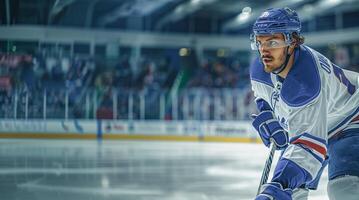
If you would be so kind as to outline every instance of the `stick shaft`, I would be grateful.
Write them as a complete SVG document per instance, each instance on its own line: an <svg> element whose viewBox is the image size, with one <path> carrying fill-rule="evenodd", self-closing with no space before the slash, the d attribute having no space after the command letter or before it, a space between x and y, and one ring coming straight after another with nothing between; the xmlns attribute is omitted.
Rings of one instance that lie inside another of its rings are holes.
<svg viewBox="0 0 359 200"><path fill-rule="evenodd" d="M273 159L275 151L275 146L274 142L271 142L270 145L269 150L270 148L269 154L266 161L262 174L259 186L257 192L257 196L260 192L261 188L261 186L267 182L269 175Z"/></svg>

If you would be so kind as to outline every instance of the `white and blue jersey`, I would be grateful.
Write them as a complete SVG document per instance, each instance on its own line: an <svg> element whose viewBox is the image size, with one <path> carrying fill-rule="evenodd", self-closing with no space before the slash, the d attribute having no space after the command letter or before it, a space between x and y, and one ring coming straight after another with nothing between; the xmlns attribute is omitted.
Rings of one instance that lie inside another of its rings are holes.
<svg viewBox="0 0 359 200"><path fill-rule="evenodd" d="M283 79L272 73L266 73L259 57L255 60L250 69L251 82L255 97L264 100L270 105L281 125L288 133L290 138L291 144L299 144L306 148L301 148L296 145L289 145L283 154L284 157L293 161L310 173L312 177L316 177L322 165L323 161L328 154L327 148L339 138L341 134L359 134L359 74L354 72L343 69L333 63L328 59L316 51L302 44L295 52L293 65L285 79ZM355 170L354 174L359 176L359 169L351 169L359 166L359 160L354 165L347 170ZM330 172L330 177L334 177L338 175L338 169L332 169L329 166Z"/></svg>

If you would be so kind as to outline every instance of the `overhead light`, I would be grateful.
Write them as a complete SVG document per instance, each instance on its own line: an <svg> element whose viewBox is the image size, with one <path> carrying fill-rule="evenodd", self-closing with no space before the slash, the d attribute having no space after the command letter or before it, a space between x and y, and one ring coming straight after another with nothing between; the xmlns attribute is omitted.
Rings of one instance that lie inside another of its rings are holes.
<svg viewBox="0 0 359 200"><path fill-rule="evenodd" d="M191 2L189 3L193 4L197 4L201 2L201 0L191 0Z"/></svg>
<svg viewBox="0 0 359 200"><path fill-rule="evenodd" d="M237 21L238 21L242 22L247 20L251 14L252 9L250 8L252 7L245 7L241 10L243 11L237 16Z"/></svg>
<svg viewBox="0 0 359 200"><path fill-rule="evenodd" d="M244 12L240 13L237 17L237 21L241 21L241 22L245 21L249 18L250 14L248 13L242 13Z"/></svg>
<svg viewBox="0 0 359 200"><path fill-rule="evenodd" d="M101 182L102 188L109 188L109 184L110 184L109 180L107 176L102 176Z"/></svg>
<svg viewBox="0 0 359 200"><path fill-rule="evenodd" d="M341 2L341 0L328 0L328 2L327 0L328 4L337 4Z"/></svg>
<svg viewBox="0 0 359 200"><path fill-rule="evenodd" d="M242 13L249 13L247 14L251 13L252 10L251 7L245 7L242 9Z"/></svg>
<svg viewBox="0 0 359 200"><path fill-rule="evenodd" d="M228 53L228 50L223 48L221 48L217 50L217 57L227 57Z"/></svg>
<svg viewBox="0 0 359 200"><path fill-rule="evenodd" d="M303 10L306 12L310 12L313 11L314 8L313 5L309 4L307 4L303 6Z"/></svg>
<svg viewBox="0 0 359 200"><path fill-rule="evenodd" d="M319 5L325 7L332 7L340 4L340 2L341 4L343 0L323 0L321 1L320 1Z"/></svg>
<svg viewBox="0 0 359 200"><path fill-rule="evenodd" d="M179 54L182 58L184 56L188 56L189 54L189 49L187 48L182 48L179 50Z"/></svg>

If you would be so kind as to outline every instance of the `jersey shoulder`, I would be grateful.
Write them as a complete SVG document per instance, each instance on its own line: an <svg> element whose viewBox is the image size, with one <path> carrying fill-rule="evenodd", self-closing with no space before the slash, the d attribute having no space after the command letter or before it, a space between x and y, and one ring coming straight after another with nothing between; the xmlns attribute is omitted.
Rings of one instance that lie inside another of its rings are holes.
<svg viewBox="0 0 359 200"><path fill-rule="evenodd" d="M254 81L265 84L271 87L275 87L274 86L271 79L270 73L265 72L264 70L264 66L262 62L261 62L259 57L258 57L251 63L250 68L250 78L253 82Z"/></svg>
<svg viewBox="0 0 359 200"><path fill-rule="evenodd" d="M292 68L288 74L282 86L281 95L284 102L290 106L295 107L299 107L305 105L309 103L319 96L321 88L321 83L320 76L314 52L306 46L302 46L296 50L295 55L295 59L294 64Z"/></svg>

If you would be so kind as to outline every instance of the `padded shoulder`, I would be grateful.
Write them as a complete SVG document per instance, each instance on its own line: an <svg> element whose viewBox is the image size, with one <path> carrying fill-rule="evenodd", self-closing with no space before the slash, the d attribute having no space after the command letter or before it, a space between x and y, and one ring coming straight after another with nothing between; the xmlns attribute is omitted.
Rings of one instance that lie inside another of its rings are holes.
<svg viewBox="0 0 359 200"><path fill-rule="evenodd" d="M264 67L258 56L251 64L250 69L250 76L251 80L259 82L265 84L269 86L274 87L273 82L272 84L270 73L268 73L264 71Z"/></svg>
<svg viewBox="0 0 359 200"><path fill-rule="evenodd" d="M321 84L319 72L317 67L317 63L313 53L310 49L302 45L295 53L295 59L294 64L292 68L289 72L282 86L281 95L284 102L290 106L297 107L305 105L315 99L319 95L321 88Z"/></svg>

